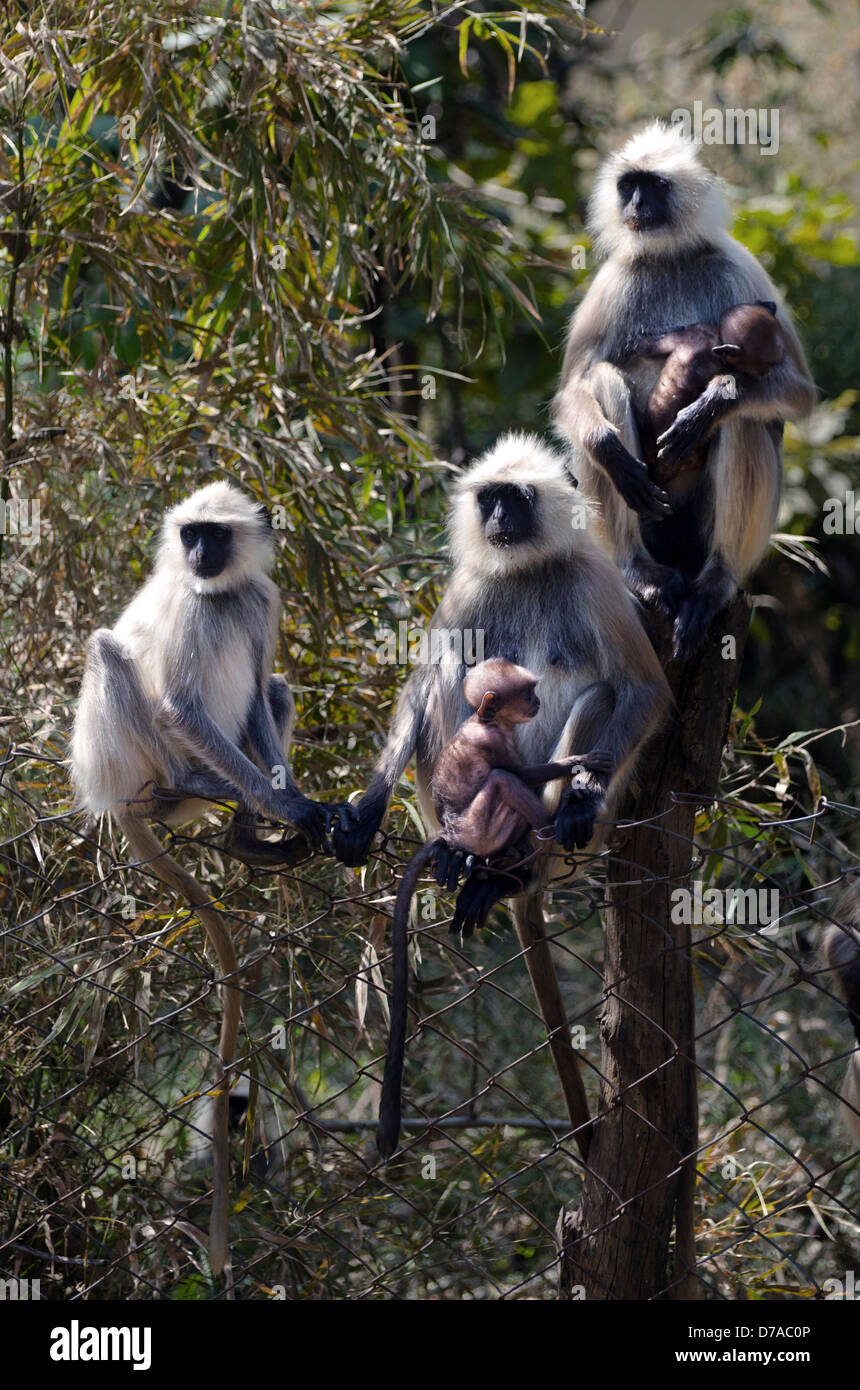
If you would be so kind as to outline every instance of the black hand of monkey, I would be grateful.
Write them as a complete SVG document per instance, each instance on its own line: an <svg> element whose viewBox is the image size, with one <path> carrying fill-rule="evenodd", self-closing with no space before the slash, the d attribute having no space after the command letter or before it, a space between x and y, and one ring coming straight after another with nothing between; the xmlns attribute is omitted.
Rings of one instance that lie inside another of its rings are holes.
<svg viewBox="0 0 860 1390"><path fill-rule="evenodd" d="M602 774L609 777L614 773L616 764L614 756L607 751L596 748L585 754L574 755L572 762L588 771Z"/></svg>
<svg viewBox="0 0 860 1390"><path fill-rule="evenodd" d="M668 495L650 479L646 466L631 455L614 432L607 432L601 439L599 447L595 451L598 462L602 463L618 492L631 509L644 516L659 520L672 513L672 508Z"/></svg>
<svg viewBox="0 0 860 1390"><path fill-rule="evenodd" d="M566 851L585 848L594 834L595 820L603 805L603 799L600 794L583 789L571 788L565 795L555 818L554 829L556 838Z"/></svg>
<svg viewBox="0 0 860 1390"><path fill-rule="evenodd" d="M382 816L374 808L364 809L344 802L335 808L335 817L331 835L335 855L345 866L358 867L366 862L375 836L381 824Z"/></svg>
<svg viewBox="0 0 860 1390"><path fill-rule="evenodd" d="M286 818L289 822L307 842L310 849L315 852L332 852L328 839L335 809L303 798L302 803L293 803Z"/></svg>
<svg viewBox="0 0 860 1390"><path fill-rule="evenodd" d="M657 458L660 463L673 463L678 462L697 449L705 440L713 423L709 415L699 407L698 401L680 410L671 426L657 439L658 449Z"/></svg>

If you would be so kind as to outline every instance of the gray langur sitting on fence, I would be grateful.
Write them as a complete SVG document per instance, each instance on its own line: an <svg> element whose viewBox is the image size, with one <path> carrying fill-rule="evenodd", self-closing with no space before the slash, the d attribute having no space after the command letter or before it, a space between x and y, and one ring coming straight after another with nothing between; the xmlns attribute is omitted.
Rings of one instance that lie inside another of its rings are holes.
<svg viewBox="0 0 860 1390"><path fill-rule="evenodd" d="M554 763L597 747L609 757L602 770L580 768L548 786L542 797L562 848L595 852L619 806L640 747L659 724L670 703L665 677L619 570L581 521L589 519L562 457L532 436L508 435L463 475L455 488L450 511L451 549L454 569L430 630L458 634L482 632L485 658L503 658L528 669L540 683L540 708L534 718L518 726L515 737L518 755L526 765ZM461 650L445 649L413 673L400 695L387 740L365 793L355 806L340 808L332 839L336 854L348 865L363 863L386 814L392 793L411 758L416 757L418 794L426 826L437 833L431 782L439 755L471 712L461 689L466 668ZM473 869L458 897L452 928L467 933L484 922L494 902L512 896L514 919L572 1115L584 1097L553 963L543 930L542 877L530 885L522 875L494 872L491 867ZM467 858L456 849L436 856L436 880L454 888Z"/></svg>
<svg viewBox="0 0 860 1390"><path fill-rule="evenodd" d="M225 981L235 980L237 964L229 928L195 878L166 854L145 818L176 826L201 814L214 800L238 803L227 849L245 862L275 865L291 864L297 855L324 847L331 812L301 794L287 765L296 708L284 678L272 673L278 622L278 592L268 574L274 557L274 538L267 511L226 481L206 486L166 514L154 572L111 629L100 629L90 640L71 746L70 769L78 806L94 818L108 812L121 827L136 858L169 887L189 900L206 931ZM239 1021L239 992L229 982L225 988L214 1133L214 1185L210 1239L211 1266L219 1274L227 1255L228 1152L227 1148L228 1070L233 1060ZM291 825L300 836L276 843L256 839L257 813Z"/></svg>
<svg viewBox="0 0 860 1390"><path fill-rule="evenodd" d="M675 129L655 123L634 137L600 168L590 206L590 223L597 250L605 259L571 322L554 410L556 428L573 449L572 467L586 494L597 502L607 540L634 593L673 619L676 655L686 657L700 644L715 616L764 555L776 520L782 485L782 422L809 414L816 392L789 315L765 270L726 229L727 213L715 177L700 163L696 148ZM659 362L637 351L643 337L675 325L717 323L733 305L772 300L785 354L762 375L733 375L731 367L713 377L657 439L657 460L667 479L665 491L647 474L637 427L662 369ZM698 462L670 477L672 464L699 452Z"/></svg>
<svg viewBox="0 0 860 1390"><path fill-rule="evenodd" d="M596 818L616 808L642 742L654 729L670 702L665 677L619 571L589 530L591 522L563 458L534 436L509 434L459 478L450 507L450 537L454 569L430 629L449 633L482 632L484 658L499 657L528 668L540 682L541 704L538 716L517 730L517 748L525 763L545 763L586 751L582 739L598 731L600 747L612 756L612 771L578 771L566 789L547 792L546 804L555 811L556 838L566 851L586 848L594 840ZM369 787L356 806L340 807L332 838L336 853L347 864L363 863L386 813L393 789L413 754L417 754L418 795L427 824L435 825L431 788L433 769L441 751L470 712L461 689L466 667L461 653L449 645L412 674L399 699L385 747L377 761ZM594 688L611 699L606 727L595 731Z"/></svg>

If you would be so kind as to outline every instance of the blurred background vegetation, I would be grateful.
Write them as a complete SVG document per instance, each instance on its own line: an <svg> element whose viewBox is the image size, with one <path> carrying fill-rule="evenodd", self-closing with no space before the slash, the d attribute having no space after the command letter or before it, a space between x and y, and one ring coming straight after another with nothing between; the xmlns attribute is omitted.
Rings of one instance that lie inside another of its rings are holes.
<svg viewBox="0 0 860 1390"><path fill-rule="evenodd" d="M738 235L763 262L792 304L822 400L812 421L786 430L787 487L779 541L760 572L726 780L732 804L701 818L703 878L734 881L727 848L744 843L743 866L779 874L788 894L819 889L823 904L850 857L860 644L857 536L825 533L823 501L842 498L851 516L860 442L857 97L860 27L852 0L721 6L589 3L584 19L564 0L545 0L527 13L486 3L439 7L416 0L296 0L288 5L167 0L136 6L51 3L4 6L0 92L0 344L4 384L2 499L40 499L39 543L6 536L2 553L3 854L5 1086L4 1268L53 1278L100 1295L199 1297L212 1292L196 1239L175 1219L178 1183L198 1224L206 1174L189 1178L186 1098L207 1073L197 1038L213 1028L213 1000L202 1002L200 933L156 903L122 921L111 895L144 891L72 817L62 763L88 634L114 618L148 569L163 508L211 478L230 475L281 512L282 657L300 706L295 768L306 791L333 800L363 785L405 671L375 661L380 630L430 617L444 578L444 497L449 476L510 426L546 430L567 319L595 265L582 219L597 160L645 120L693 103L779 109L780 152L710 146L706 159L728 182ZM200 869L236 911L240 946L256 984L246 1008L253 1100L238 1143L245 1293L286 1284L292 1296L551 1297L552 1225L575 1180L562 1152L533 1167L547 1139L508 1129L460 1133L441 1185L401 1177L396 1192L369 1175L366 1143L312 1140L295 1116L313 1102L321 1120L370 1118L377 1090L357 1068L380 1054L384 1018L358 978L380 944L393 860L382 855L360 878L327 862L278 882L236 871L198 836ZM700 1228L714 1297L810 1296L834 1263L857 1262L856 1178L840 1158L833 1099L792 1066L782 1036L819 1064L847 1047L847 1022L833 1002L796 982L812 946L801 915L782 954L726 925L703 955L700 999L709 1030L727 1014L702 1100L703 1138L726 1132L739 1160L726 1178L723 1146L703 1153ZM528 995L501 910L493 928L464 952L428 927L420 990L426 1009L467 997L446 1028L422 1033L413 1083L434 1115L476 1092L478 1073L465 1075L455 1039L466 1037L485 1077L522 1055L511 1090L547 1117L559 1107L533 1015L509 1002ZM572 1016L594 1021L599 1000L600 931L587 891L561 898L576 954L562 963ZM276 1182L249 1159L265 1094L283 1139ZM836 806L814 843L758 824L815 812L823 794ZM279 1017L292 1018L286 1062L262 1047ZM407 778L390 829L416 836ZM129 1147L143 1164L137 1188L120 1171ZM192 1011L191 1027L153 1022L170 1008ZM748 1125L726 1086L767 1118ZM807 1202L810 1166L832 1176Z"/></svg>

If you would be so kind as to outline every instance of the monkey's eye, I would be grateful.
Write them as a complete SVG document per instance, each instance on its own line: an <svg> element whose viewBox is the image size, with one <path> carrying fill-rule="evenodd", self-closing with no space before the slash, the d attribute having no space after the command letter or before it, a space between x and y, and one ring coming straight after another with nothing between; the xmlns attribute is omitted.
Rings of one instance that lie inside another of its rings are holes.
<svg viewBox="0 0 860 1390"><path fill-rule="evenodd" d="M656 186L661 189L667 189L670 185L670 180L663 176L659 175L654 175L654 181Z"/></svg>
<svg viewBox="0 0 860 1390"><path fill-rule="evenodd" d="M184 545L189 546L193 545L197 538L197 527L191 524L186 524L180 528L180 537Z"/></svg>
<svg viewBox="0 0 860 1390"><path fill-rule="evenodd" d="M494 509L499 496L498 489L491 487L482 489L476 496L477 505L482 515L485 519Z"/></svg>
<svg viewBox="0 0 860 1390"><path fill-rule="evenodd" d="M231 532L229 527L219 524L212 524L210 530L212 537L218 541L224 541L230 536Z"/></svg>

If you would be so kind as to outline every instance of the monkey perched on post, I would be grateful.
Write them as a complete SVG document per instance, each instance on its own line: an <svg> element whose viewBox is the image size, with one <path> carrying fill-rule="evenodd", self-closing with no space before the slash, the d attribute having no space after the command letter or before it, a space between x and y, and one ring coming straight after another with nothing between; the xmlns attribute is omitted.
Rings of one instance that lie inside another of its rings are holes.
<svg viewBox="0 0 860 1390"><path fill-rule="evenodd" d="M700 323L673 329L657 336L642 336L635 344L635 354L644 358L665 359L660 375L637 421L643 457L652 478L662 486L672 481L679 471L704 467L707 449L704 444L682 458L659 459L657 441L670 428L680 411L694 402L712 379L720 373L730 372L735 375L762 376L785 358L785 337L775 318L776 306L773 301L762 301L757 304L735 305L723 315L718 324Z"/></svg>
<svg viewBox="0 0 860 1390"><path fill-rule="evenodd" d="M430 629L450 633L483 632L485 654L524 665L540 681L543 694L538 715L517 730L516 747L526 762L557 760L597 743L612 756L612 772L578 770L571 785L546 803L557 811L556 835L564 850L585 849L594 840L597 816L615 810L642 742L656 728L670 701L665 677L620 573L588 529L593 520L582 503L563 458L532 435L506 435L458 479L450 510L450 532L454 569ZM462 652L450 644L413 673L400 696L387 740L367 790L355 806L340 806L332 837L336 855L349 865L362 863L383 820L395 785L414 752L417 756L418 794L426 824L436 824L430 784L439 755L469 712L461 690L466 667ZM476 901L454 919L464 928L481 925L485 915Z"/></svg>
<svg viewBox="0 0 860 1390"><path fill-rule="evenodd" d="M526 764L547 763L597 746L611 757L611 771L575 768L569 782L547 786L543 799L564 852L598 850L622 798L640 747L659 724L669 705L668 685L620 572L588 529L589 520L563 458L532 435L508 435L462 475L456 486L449 516L454 568L430 629L448 634L483 633L485 655L513 661L536 674L542 693L538 714L515 730L516 751ZM461 691L466 668L462 646L449 643L430 664L416 669L401 692L386 743L365 793L355 806L340 807L332 838L336 854L348 865L364 863L396 786L412 756L416 757L418 794L424 820L431 832L438 827L430 783L440 754L470 712ZM482 925L495 901L511 896L513 916L571 1116L582 1142L584 1092L544 926L542 907L543 882L483 868L473 871L459 893L452 926L465 934ZM435 871L438 881L453 888L469 856L442 848Z"/></svg>
<svg viewBox="0 0 860 1390"><path fill-rule="evenodd" d="M571 322L554 410L556 427L573 448L572 468L587 495L598 503L606 539L632 590L647 604L659 607L673 620L675 655L686 657L701 643L713 618L764 555L776 519L782 483L781 445L783 422L809 414L816 396L797 335L770 279L757 260L726 231L726 211L715 177L700 164L696 148L676 130L655 122L601 166L590 205L590 221L598 252L607 257ZM644 325L716 323L733 305L773 300L785 346L784 359L762 375L717 374L657 439L658 459L665 468L705 447L706 461L666 481L666 492L647 474L636 424L660 374L657 363L635 351Z"/></svg>
<svg viewBox="0 0 860 1390"><path fill-rule="evenodd" d="M487 660L468 672L462 686L464 699L475 712L463 723L439 755L432 777L432 798L442 837L424 843L406 867L396 896L392 926L393 985L389 1045L384 1074L376 1144L385 1159L396 1150L400 1130L401 1094L407 1014L408 957L408 923L411 900L423 868L444 851L486 857L500 854L522 841L528 830L551 830L552 819L532 788L570 776L576 766L608 774L614 769L611 755L598 749L539 765L523 766L513 739L514 728L535 718L540 708L534 673L503 659ZM598 691L605 719L612 713L609 692Z"/></svg>
<svg viewBox="0 0 860 1390"><path fill-rule="evenodd" d="M217 1275L226 1262L229 1161L227 1138L229 1077L239 1025L236 955L228 926L196 879L166 854L144 817L176 825L198 816L212 800L238 803L228 849L246 862L284 865L298 852L323 848L332 812L301 794L286 764L296 710L284 677L272 674L278 619L278 594L269 576L275 541L267 511L226 482L214 482L166 513L155 571L111 629L98 630L90 640L71 747L70 768L78 805L93 818L109 812L120 825L136 857L172 890L187 898L207 932L225 982L213 1140L214 1184L210 1232L210 1261ZM272 844L255 838L257 813L286 822L301 833L299 838Z"/></svg>

